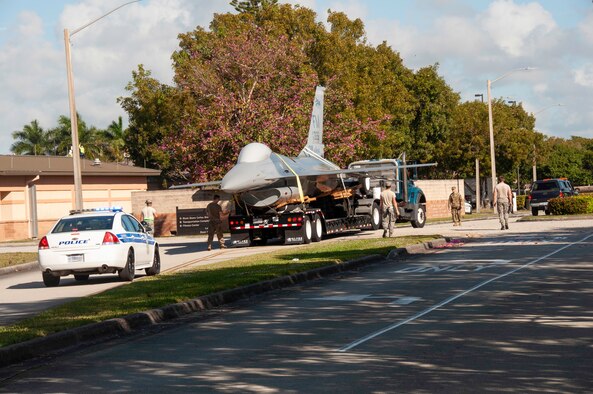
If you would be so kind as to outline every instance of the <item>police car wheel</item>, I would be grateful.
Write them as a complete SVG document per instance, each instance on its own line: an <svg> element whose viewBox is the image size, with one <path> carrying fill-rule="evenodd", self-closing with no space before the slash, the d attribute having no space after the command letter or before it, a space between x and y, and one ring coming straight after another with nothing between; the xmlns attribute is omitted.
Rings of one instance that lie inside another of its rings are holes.
<svg viewBox="0 0 593 394"><path fill-rule="evenodd" d="M60 276L55 276L51 274L46 272L42 272L43 281L46 287L55 287L59 285L60 281Z"/></svg>
<svg viewBox="0 0 593 394"><path fill-rule="evenodd" d="M155 246L154 254L153 259L153 263L151 267L145 269L146 275L151 276L159 274L161 269L160 256L158 246Z"/></svg>
<svg viewBox="0 0 593 394"><path fill-rule="evenodd" d="M134 254L132 250L128 251L128 255L125 267L121 270L118 272L119 276L122 280L129 281L133 281L135 274L135 261Z"/></svg>
<svg viewBox="0 0 593 394"><path fill-rule="evenodd" d="M75 274L74 277L76 281L85 281L89 279L89 274Z"/></svg>

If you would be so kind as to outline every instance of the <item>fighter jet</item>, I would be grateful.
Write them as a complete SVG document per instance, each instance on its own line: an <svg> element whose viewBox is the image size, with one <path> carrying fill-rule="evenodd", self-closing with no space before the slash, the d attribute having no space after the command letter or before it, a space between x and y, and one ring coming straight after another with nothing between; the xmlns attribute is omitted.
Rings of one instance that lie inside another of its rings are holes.
<svg viewBox="0 0 593 394"><path fill-rule="evenodd" d="M269 210L286 209L290 206L295 206L329 196L336 198L344 198L348 194L356 193L358 189L364 188L365 178L374 173L380 173L390 169L393 173L393 166L367 166L355 169L343 169L324 158L323 125L324 88L318 85L315 95L307 143L297 157L289 157L273 152L266 144L255 142L246 145L240 152L237 162L220 181L174 186L170 188L183 188L213 185L219 185L222 191L235 196L235 201L243 205L250 210ZM419 167L433 164L412 166Z"/></svg>

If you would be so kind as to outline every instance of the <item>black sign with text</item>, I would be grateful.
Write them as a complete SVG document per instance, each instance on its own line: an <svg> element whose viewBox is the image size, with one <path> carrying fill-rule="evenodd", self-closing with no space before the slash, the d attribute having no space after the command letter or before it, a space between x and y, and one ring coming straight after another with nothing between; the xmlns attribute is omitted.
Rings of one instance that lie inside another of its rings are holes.
<svg viewBox="0 0 593 394"><path fill-rule="evenodd" d="M208 234L208 218L205 208L200 208L182 209L176 208L177 235L189 235Z"/></svg>

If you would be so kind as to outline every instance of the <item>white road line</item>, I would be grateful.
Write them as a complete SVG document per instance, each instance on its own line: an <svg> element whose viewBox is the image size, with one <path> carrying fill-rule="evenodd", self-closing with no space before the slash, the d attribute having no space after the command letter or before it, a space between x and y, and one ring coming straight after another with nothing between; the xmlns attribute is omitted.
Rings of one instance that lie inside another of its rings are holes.
<svg viewBox="0 0 593 394"><path fill-rule="evenodd" d="M346 352L362 344L383 334L415 320L458 299L459 298L484 286L492 282L505 277L556 254L572 246L580 243L592 237L593 237L593 232L580 240L564 246L550 253L529 262L521 266L490 279L482 282L464 291L418 313L404 320L397 322L357 340L339 349L338 352Z"/></svg>

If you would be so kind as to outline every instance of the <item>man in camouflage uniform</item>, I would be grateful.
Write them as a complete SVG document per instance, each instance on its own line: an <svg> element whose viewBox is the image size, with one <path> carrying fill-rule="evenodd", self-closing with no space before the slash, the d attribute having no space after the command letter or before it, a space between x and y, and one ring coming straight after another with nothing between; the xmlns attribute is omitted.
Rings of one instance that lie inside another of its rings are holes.
<svg viewBox="0 0 593 394"><path fill-rule="evenodd" d="M461 194L457 192L457 188L452 186L452 192L449 197L448 202L448 208L452 214L453 226L460 226L461 224L460 220L461 216L461 210L464 204Z"/></svg>

